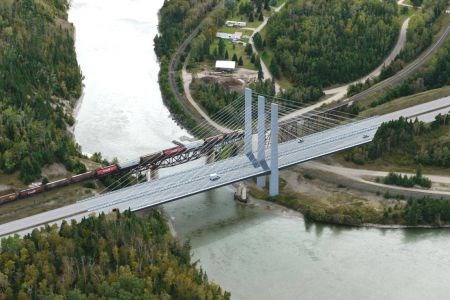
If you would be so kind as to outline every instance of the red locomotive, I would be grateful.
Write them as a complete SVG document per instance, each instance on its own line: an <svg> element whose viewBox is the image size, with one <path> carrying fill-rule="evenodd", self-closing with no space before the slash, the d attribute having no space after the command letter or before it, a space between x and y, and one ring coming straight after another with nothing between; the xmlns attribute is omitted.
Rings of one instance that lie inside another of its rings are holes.
<svg viewBox="0 0 450 300"><path fill-rule="evenodd" d="M177 146L177 147L172 148L164 150L163 151L163 155L166 157L170 157L179 154L183 153L186 149L186 148L181 146Z"/></svg>
<svg viewBox="0 0 450 300"><path fill-rule="evenodd" d="M117 165L109 165L111 166L104 167L96 170L95 173L98 176L104 176L114 172L118 170L119 169Z"/></svg>

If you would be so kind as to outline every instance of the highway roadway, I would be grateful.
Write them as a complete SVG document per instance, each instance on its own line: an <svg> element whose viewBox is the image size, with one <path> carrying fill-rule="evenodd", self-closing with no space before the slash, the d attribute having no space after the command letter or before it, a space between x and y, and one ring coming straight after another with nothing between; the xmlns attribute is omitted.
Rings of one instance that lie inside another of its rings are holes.
<svg viewBox="0 0 450 300"><path fill-rule="evenodd" d="M0 237L15 233L24 234L29 232L34 228L51 223L59 223L64 219L74 219L78 220L92 213L109 212L116 208L122 211L128 209L136 211L155 206L250 178L269 174L270 161L262 165L256 162L255 157L240 156L235 157L169 176L84 200L74 204L0 225ZM396 112L343 125L304 137L304 141L300 144L296 139L279 145L279 165L281 169L319 157L370 142L373 138L379 126L384 122L401 117L418 116L422 121L431 122L437 114L450 112L450 96L438 100L415 106ZM220 179L212 182L208 176L213 173L219 174ZM270 149L266 153L266 158L270 158Z"/></svg>

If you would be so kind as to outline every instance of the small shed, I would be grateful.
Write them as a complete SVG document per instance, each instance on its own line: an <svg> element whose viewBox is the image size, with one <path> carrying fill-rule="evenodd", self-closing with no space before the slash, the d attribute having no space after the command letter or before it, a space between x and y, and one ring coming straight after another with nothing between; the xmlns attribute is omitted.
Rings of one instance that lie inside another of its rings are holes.
<svg viewBox="0 0 450 300"><path fill-rule="evenodd" d="M218 71L232 72L235 70L236 66L236 62L234 61L229 61L217 60L215 64L215 69Z"/></svg>

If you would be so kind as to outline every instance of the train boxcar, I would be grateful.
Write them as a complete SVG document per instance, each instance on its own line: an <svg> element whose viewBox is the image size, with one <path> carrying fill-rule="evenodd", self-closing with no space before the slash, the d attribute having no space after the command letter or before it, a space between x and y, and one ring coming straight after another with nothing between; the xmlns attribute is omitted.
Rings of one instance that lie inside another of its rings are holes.
<svg viewBox="0 0 450 300"><path fill-rule="evenodd" d="M121 171L127 171L132 169L136 167L140 164L140 160L132 160L130 161L122 162L118 164L118 166Z"/></svg>
<svg viewBox="0 0 450 300"><path fill-rule="evenodd" d="M19 198L23 198L27 197L40 193L44 191L44 186L38 186L40 187L36 187L19 191Z"/></svg>
<svg viewBox="0 0 450 300"><path fill-rule="evenodd" d="M16 193L13 193L9 194L0 196L0 204L6 203L14 200L17 198L17 194Z"/></svg>
<svg viewBox="0 0 450 300"><path fill-rule="evenodd" d="M163 153L161 152L156 152L158 153L154 153L144 156L143 155L140 159L140 163L143 164L147 164L147 163L155 161L163 157Z"/></svg>
<svg viewBox="0 0 450 300"><path fill-rule="evenodd" d="M93 178L96 173L96 171L90 171L81 174L75 175L70 178L70 182L73 183L75 183L83 181L88 179Z"/></svg>
<svg viewBox="0 0 450 300"><path fill-rule="evenodd" d="M104 167L96 170L95 173L98 176L104 176L112 173L118 170L118 166L116 165L109 165L111 166Z"/></svg>
<svg viewBox="0 0 450 300"><path fill-rule="evenodd" d="M187 149L184 147L179 146L177 147L176 147L164 150L163 153L165 157L173 156L177 154L179 154L185 151Z"/></svg>
<svg viewBox="0 0 450 300"><path fill-rule="evenodd" d="M45 185L45 189L52 189L57 187L61 187L69 184L70 182L71 181L67 178L65 178L63 179L51 182Z"/></svg>

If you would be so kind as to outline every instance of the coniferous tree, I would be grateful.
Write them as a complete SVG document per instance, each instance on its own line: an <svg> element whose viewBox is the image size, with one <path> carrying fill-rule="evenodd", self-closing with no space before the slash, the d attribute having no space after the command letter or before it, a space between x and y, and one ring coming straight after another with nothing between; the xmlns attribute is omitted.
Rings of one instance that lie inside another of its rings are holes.
<svg viewBox="0 0 450 300"><path fill-rule="evenodd" d="M259 64L258 71L258 80L261 81L264 79L264 75L261 64Z"/></svg>

